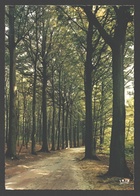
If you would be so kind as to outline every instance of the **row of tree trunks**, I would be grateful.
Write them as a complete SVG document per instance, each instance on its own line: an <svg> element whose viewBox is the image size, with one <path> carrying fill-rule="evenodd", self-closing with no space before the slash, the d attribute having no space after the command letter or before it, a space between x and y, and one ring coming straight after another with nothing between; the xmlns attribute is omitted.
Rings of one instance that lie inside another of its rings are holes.
<svg viewBox="0 0 140 196"><path fill-rule="evenodd" d="M112 61L113 95L113 119L110 152L109 175L114 176L112 175L118 176L129 177L131 174L127 166L125 158L125 115L124 92L124 68L123 64L124 58L124 52L126 33L128 22L132 20L130 13L130 8L127 6L113 6L116 17L116 25L114 29L114 33L113 37L107 33L96 17L96 13L93 13L92 6L85 6L84 9L88 19L87 44L86 52L85 73L85 94L86 116L86 121L85 125L86 129L85 134L85 158L91 159L96 158L96 140L92 138L96 135L96 124L93 128L92 107L92 74L93 68L92 64L93 52L93 47L92 43L93 39L93 25L97 28L105 43L109 45L112 51ZM16 85L16 63L15 50L17 42L15 44L15 31L14 26L15 14L15 6L9 6L9 39L10 73L10 97L9 120L9 135L7 141L7 151L6 153L8 157L16 158L16 145L17 123L17 111L16 100L17 96ZM35 140L37 119L36 118L36 94L37 76L38 50L38 24L37 20L39 11L38 13L36 10L35 29L36 34L34 39L35 43L32 47L32 40L30 36L28 41L31 48L30 49L32 54L31 56L31 60L34 66L33 92L32 107L32 131L31 138L32 142L31 149L32 154L36 154L35 151ZM46 119L47 121L46 82L46 74L45 68L47 64L45 60L43 60L47 58L47 55L51 49L49 46L51 46L51 34L47 53L43 52L46 51L46 45L43 44L46 43L46 36L42 35L43 39L42 47L42 58L43 71L45 71L45 75L43 75L42 92L42 102L43 124L43 139L46 138L43 142L43 145L46 145L44 150L48 151L48 147L47 139L49 130L47 130ZM58 135L62 137L62 150L63 149L68 146L68 126L69 106L67 100L66 92L64 88L64 94L60 103L62 103L62 136L60 130ZM55 118L54 83L53 79L55 75L52 75L52 100L53 104L52 106L53 110L52 123L52 141L51 139L52 146L52 150L55 150ZM77 140L79 140L78 130L74 123L73 127L74 128L70 127L69 131L73 130L74 145L76 147L76 132L77 134ZM26 109L24 106L23 119L23 142L24 144L25 121L25 116L24 114ZM69 134L70 138L72 138L72 134ZM52 70L52 74L54 74L54 70ZM60 142L58 142L58 150L59 146ZM44 146L41 147L44 149ZM61 115L61 108L60 113ZM71 145L72 147L72 140ZM60 129L60 123L59 126Z"/></svg>

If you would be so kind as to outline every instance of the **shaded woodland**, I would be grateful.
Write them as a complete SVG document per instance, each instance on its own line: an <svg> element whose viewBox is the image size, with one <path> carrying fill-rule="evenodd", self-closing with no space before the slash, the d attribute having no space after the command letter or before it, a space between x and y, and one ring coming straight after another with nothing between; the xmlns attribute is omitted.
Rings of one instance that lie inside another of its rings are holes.
<svg viewBox="0 0 140 196"><path fill-rule="evenodd" d="M11 5L5 7L5 132L6 156L13 159L18 159L23 146L30 147L32 154L37 155L36 144L41 144L41 152L47 152L74 147L85 146L85 155L84 159L98 159L97 153L105 153L110 155L108 175L133 178L126 161L126 157L130 156L133 160L134 140L134 72L133 68L134 58L134 27L133 20L134 10L133 6L45 6Z"/></svg>

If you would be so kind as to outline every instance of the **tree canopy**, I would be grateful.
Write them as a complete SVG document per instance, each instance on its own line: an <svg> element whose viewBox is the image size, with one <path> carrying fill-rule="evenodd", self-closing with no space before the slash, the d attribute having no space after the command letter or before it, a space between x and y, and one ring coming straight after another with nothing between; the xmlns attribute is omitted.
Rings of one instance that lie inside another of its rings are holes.
<svg viewBox="0 0 140 196"><path fill-rule="evenodd" d="M125 145L133 146L134 128L133 92L134 78L133 68L134 56L134 35L133 14L134 10L133 6L46 6L17 5L13 6L6 6L5 10L6 14L5 21L5 71L6 75L5 84L5 107L6 113L5 130L5 134L7 146L7 156L16 158L20 152L16 152L16 145L31 145L31 150L32 154L36 154L35 144L40 143L42 147L40 151L47 152L51 150L62 149L69 147L76 147L81 145L85 145L85 158L97 159L97 152L106 150L110 155L110 160L109 171L110 175L116 175L125 176L130 175L125 161L126 149Z"/></svg>

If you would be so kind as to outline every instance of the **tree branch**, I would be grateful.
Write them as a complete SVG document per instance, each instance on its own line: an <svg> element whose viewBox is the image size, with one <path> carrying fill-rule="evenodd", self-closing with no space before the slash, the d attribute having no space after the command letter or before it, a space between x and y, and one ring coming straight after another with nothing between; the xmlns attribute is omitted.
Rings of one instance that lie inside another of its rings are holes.
<svg viewBox="0 0 140 196"><path fill-rule="evenodd" d="M99 32L107 44L112 48L114 44L114 40L113 40L112 36L109 35L105 30L96 17L95 14L92 13L92 11L91 6L82 6L82 7L88 18L88 20L92 21L93 25L97 28Z"/></svg>

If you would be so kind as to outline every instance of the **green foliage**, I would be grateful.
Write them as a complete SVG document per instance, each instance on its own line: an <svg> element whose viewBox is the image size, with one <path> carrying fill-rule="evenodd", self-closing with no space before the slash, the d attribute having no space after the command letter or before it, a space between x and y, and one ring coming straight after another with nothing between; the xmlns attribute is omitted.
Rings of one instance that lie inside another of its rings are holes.
<svg viewBox="0 0 140 196"><path fill-rule="evenodd" d="M37 133L41 138L42 128L42 112L41 107L42 91L43 66L42 62L46 63L46 70L47 85L46 89L47 97L47 112L49 119L47 123L49 133L51 129L52 118L50 112L53 106L52 100L54 95L54 100L56 108L56 116L55 127L57 127L58 116L59 112L59 106L61 106L61 129L62 127L62 113L63 103L64 105L65 113L68 105L69 113L68 119L70 122L70 114L72 114L74 127L78 119L85 121L85 115L84 72L87 48L86 37L87 36L88 22L87 18L82 8L78 6L31 6L27 5L21 6L16 5L15 14L15 23L16 57L16 73L18 100L18 124L19 122L18 134L20 138L23 133L23 128L28 130L29 134L31 134L32 126L32 109L34 66L35 58L37 61L37 74L36 97L36 109L35 113L38 120L36 121ZM95 27L94 29L92 43L93 47L92 56L93 71L92 76L92 82L93 92L92 96L93 108L93 123L96 131L95 136L97 139L97 146L100 150L100 130L103 129L104 135L104 142L102 145L102 152L108 154L110 151L110 141L112 121L112 68L111 49L104 41ZM133 53L133 41L132 37L133 33L133 24L129 22L129 27L127 32L127 36L125 52L125 74L126 88L130 91L133 91L127 87L133 82ZM99 20L107 32L108 32L113 36L114 32L116 15L112 6L98 6L98 10L96 6L93 6ZM126 154L133 153L134 136L133 132L134 122L133 100L128 100L126 107ZM9 96L9 62L8 39L9 28L8 19L8 15L6 14L5 21L5 38L6 47L5 56L6 65L5 69L6 73L6 95ZM8 12L8 6L6 6L6 13ZM52 81L52 73L54 76L54 81ZM58 77L61 72L61 78ZM6 109L8 111L9 104ZM23 106L25 102L26 107ZM48 134L50 137L51 133Z"/></svg>

